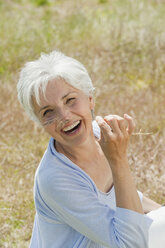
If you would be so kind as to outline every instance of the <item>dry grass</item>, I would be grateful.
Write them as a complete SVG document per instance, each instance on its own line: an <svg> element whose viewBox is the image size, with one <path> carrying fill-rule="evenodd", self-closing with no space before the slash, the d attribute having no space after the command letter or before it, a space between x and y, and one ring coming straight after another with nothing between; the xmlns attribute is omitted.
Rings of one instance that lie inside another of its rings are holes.
<svg viewBox="0 0 165 248"><path fill-rule="evenodd" d="M128 112L136 119L136 131L153 133L149 135L133 136L131 142L129 150L129 160L138 188L148 196L160 203L165 202L165 154L164 150L165 142L165 116L164 112L165 100L165 34L164 30L165 16L165 2L161 0L140 1L134 0L106 0L82 0L78 1L68 0L50 1L42 0L8 0L4 1L0 0L0 88L1 92L0 107L0 184L1 191L0 198L0 247L28 247L32 229L34 215L33 192L33 183L35 171L46 147L49 137L26 117L17 101L16 88L20 67L27 61L34 59L39 56L40 52L48 52L54 49L59 49L67 54L76 58L86 65L96 88L96 114L115 113L121 115Z"/></svg>

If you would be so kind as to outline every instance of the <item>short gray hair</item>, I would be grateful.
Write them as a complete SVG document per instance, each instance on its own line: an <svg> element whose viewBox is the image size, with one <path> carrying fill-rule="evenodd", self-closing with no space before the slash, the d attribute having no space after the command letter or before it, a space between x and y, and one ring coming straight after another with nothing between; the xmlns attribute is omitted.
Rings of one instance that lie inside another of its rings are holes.
<svg viewBox="0 0 165 248"><path fill-rule="evenodd" d="M54 51L48 54L44 54L42 53L39 59L34 61L29 62L25 64L20 73L20 77L17 86L18 98L25 111L31 119L40 124L40 122L35 114L33 106L32 95L39 105L40 103L39 91L41 90L45 96L46 87L49 81L60 78L64 79L67 83L76 88L82 91L89 96L93 96L94 87L86 69L80 62L73 58L69 57L58 51Z"/></svg>

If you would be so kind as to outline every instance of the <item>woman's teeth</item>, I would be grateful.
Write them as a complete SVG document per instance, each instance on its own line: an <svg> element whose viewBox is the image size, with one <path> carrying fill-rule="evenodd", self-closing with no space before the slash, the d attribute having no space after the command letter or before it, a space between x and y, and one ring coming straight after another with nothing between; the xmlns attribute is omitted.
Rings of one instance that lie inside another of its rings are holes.
<svg viewBox="0 0 165 248"><path fill-rule="evenodd" d="M63 128L63 131L66 132L71 130L75 127L80 123L80 119L79 121L77 121L73 124L65 128Z"/></svg>

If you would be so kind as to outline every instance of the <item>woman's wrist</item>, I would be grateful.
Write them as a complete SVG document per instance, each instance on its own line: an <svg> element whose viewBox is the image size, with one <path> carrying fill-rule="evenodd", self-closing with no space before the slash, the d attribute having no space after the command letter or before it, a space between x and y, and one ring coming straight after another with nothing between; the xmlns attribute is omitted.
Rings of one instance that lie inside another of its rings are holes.
<svg viewBox="0 0 165 248"><path fill-rule="evenodd" d="M124 159L109 159L108 161L110 165L111 169L117 172L123 169L126 170L128 167L128 169L130 168L128 163L128 159L126 158L122 158Z"/></svg>
<svg viewBox="0 0 165 248"><path fill-rule="evenodd" d="M119 167L123 165L127 165L128 163L127 154L120 156L112 156L114 155L109 153L106 157L108 161L111 165L118 166L119 166Z"/></svg>

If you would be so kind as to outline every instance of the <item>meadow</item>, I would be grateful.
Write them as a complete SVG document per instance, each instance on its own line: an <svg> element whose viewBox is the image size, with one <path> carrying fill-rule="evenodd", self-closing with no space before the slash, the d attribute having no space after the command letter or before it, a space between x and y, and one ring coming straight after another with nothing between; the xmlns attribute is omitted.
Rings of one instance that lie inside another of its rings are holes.
<svg viewBox="0 0 165 248"><path fill-rule="evenodd" d="M38 58L41 52L49 52L55 49L60 50L82 62L88 70L96 89L95 94L95 115L117 114L123 116L124 113L128 113L135 119L137 135L132 136L128 152L129 162L138 188L147 196L161 204L165 203L165 77L165 0L159 0L55 0L0 0L0 248L28 248L32 230L35 211L33 199L33 184L35 171L46 148L49 138L42 129L28 119L17 99L16 87L19 76L19 72L24 63Z"/></svg>

